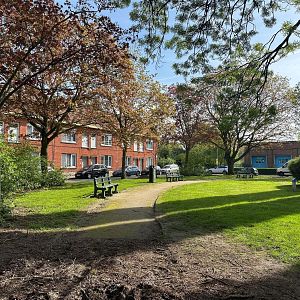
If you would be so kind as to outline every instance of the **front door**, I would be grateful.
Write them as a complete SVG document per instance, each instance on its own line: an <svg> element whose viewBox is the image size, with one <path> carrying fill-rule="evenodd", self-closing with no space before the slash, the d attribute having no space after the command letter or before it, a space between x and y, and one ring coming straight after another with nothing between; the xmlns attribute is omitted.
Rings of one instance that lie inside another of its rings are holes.
<svg viewBox="0 0 300 300"><path fill-rule="evenodd" d="M252 166L256 168L267 168L267 163L266 156L252 156Z"/></svg>

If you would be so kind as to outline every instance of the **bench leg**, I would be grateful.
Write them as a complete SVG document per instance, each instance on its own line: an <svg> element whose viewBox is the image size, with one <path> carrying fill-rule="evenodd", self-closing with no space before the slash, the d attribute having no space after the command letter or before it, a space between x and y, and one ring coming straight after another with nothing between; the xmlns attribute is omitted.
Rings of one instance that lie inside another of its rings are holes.
<svg viewBox="0 0 300 300"><path fill-rule="evenodd" d="M112 196L113 195L112 190L113 187L109 187L108 189L107 187L108 196Z"/></svg>
<svg viewBox="0 0 300 300"><path fill-rule="evenodd" d="M107 198L106 197L105 193L106 189L102 189L101 192L101 198L103 199Z"/></svg>
<svg viewBox="0 0 300 300"><path fill-rule="evenodd" d="M118 193L118 185L116 185L115 184L113 193Z"/></svg>

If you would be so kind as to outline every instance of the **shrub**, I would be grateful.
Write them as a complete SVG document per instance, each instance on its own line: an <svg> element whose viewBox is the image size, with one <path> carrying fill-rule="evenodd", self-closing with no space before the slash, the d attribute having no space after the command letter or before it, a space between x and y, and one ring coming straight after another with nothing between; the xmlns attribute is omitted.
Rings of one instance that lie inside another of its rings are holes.
<svg viewBox="0 0 300 300"><path fill-rule="evenodd" d="M47 174L43 175L42 178L42 185L46 187L59 186L60 186L64 185L65 181L65 177L62 171L61 170L53 169L55 170L48 171Z"/></svg>
<svg viewBox="0 0 300 300"><path fill-rule="evenodd" d="M300 180L300 157L296 158L295 158L289 161L288 166L289 169L293 177L297 179L298 180Z"/></svg>

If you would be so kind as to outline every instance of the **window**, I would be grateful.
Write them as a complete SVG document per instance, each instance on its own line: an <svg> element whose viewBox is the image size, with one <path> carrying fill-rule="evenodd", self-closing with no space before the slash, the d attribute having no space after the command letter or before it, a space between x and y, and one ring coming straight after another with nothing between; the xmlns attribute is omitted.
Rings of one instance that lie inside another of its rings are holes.
<svg viewBox="0 0 300 300"><path fill-rule="evenodd" d="M101 145L108 146L112 146L112 135L110 134L106 134L102 136L102 141Z"/></svg>
<svg viewBox="0 0 300 300"><path fill-rule="evenodd" d="M94 134L92 136L91 134L90 142L91 147L90 145L91 148L96 148L96 135Z"/></svg>
<svg viewBox="0 0 300 300"><path fill-rule="evenodd" d="M87 134L83 132L82 135L82 148L88 148L88 135Z"/></svg>
<svg viewBox="0 0 300 300"><path fill-rule="evenodd" d="M8 128L8 142L12 142L15 143L19 142L19 124L17 123L13 123L15 124L10 124Z"/></svg>
<svg viewBox="0 0 300 300"><path fill-rule="evenodd" d="M65 143L76 143L76 136L75 131L71 131L66 133L65 132L62 136L62 140L61 141Z"/></svg>
<svg viewBox="0 0 300 300"><path fill-rule="evenodd" d="M91 164L97 164L97 157L91 157Z"/></svg>
<svg viewBox="0 0 300 300"><path fill-rule="evenodd" d="M147 165L146 166L148 167L152 165L153 165L153 158L152 157L148 157L147 160Z"/></svg>
<svg viewBox="0 0 300 300"><path fill-rule="evenodd" d="M144 146L143 142L140 142L139 145L139 152L143 152L144 150Z"/></svg>
<svg viewBox="0 0 300 300"><path fill-rule="evenodd" d="M103 155L105 156L101 156L101 163L105 165L109 168L113 167L112 166L112 156L108 155Z"/></svg>
<svg viewBox="0 0 300 300"><path fill-rule="evenodd" d="M133 145L134 147L134 151L137 152L138 150L138 143L135 141Z"/></svg>
<svg viewBox="0 0 300 300"><path fill-rule="evenodd" d="M128 167L131 163L131 157L126 157L126 164Z"/></svg>
<svg viewBox="0 0 300 300"><path fill-rule="evenodd" d="M147 140L146 143L146 149L149 150L153 150L153 140Z"/></svg>
<svg viewBox="0 0 300 300"><path fill-rule="evenodd" d="M1 120L0 122L0 134L3 135L4 133L4 124Z"/></svg>
<svg viewBox="0 0 300 300"><path fill-rule="evenodd" d="M134 166L138 166L138 158L134 158L133 160L133 164Z"/></svg>
<svg viewBox="0 0 300 300"><path fill-rule="evenodd" d="M39 130L38 132L37 130L34 126L28 123L27 126L27 138L31 140L40 140L41 138Z"/></svg>
<svg viewBox="0 0 300 300"><path fill-rule="evenodd" d="M62 154L62 158L61 163L62 168L76 168L76 154Z"/></svg>
<svg viewBox="0 0 300 300"><path fill-rule="evenodd" d="M83 168L88 166L88 156L83 156L81 157L82 165Z"/></svg>

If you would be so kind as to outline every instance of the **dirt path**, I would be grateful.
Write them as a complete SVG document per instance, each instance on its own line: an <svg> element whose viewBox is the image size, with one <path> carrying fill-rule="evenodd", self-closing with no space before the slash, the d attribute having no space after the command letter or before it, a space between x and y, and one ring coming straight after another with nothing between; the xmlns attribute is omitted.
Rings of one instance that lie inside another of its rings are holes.
<svg viewBox="0 0 300 300"><path fill-rule="evenodd" d="M94 217L90 217L84 222L88 223L80 231L84 230L83 236L99 239L107 238L114 239L132 239L151 240L159 238L161 235L161 229L158 222L155 219L153 207L158 196L167 190L182 185L194 183L196 181L181 181L177 182L167 182L159 184L147 185L127 190L115 195L111 198L108 199L104 209L100 202L93 204L88 211L90 213L100 212Z"/></svg>

